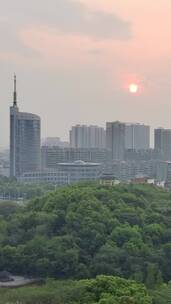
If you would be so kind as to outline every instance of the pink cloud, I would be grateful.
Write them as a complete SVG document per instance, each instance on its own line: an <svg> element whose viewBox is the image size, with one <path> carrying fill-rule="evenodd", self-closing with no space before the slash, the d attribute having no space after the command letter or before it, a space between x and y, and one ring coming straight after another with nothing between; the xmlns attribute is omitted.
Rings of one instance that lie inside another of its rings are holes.
<svg viewBox="0 0 171 304"><path fill-rule="evenodd" d="M43 26L39 27L34 26L23 29L20 33L20 38L25 46L33 50L42 57L41 58L50 64L55 65L61 65L65 66L69 64L76 64L85 63L89 61L92 56L90 50L96 49L103 46L102 42L93 40L88 37L79 35L63 34L55 29L48 27Z"/></svg>

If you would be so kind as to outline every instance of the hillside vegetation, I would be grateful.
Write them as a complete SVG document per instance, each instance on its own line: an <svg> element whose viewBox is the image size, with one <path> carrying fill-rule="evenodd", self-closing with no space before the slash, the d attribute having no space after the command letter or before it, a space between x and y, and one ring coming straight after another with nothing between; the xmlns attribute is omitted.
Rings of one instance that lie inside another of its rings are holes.
<svg viewBox="0 0 171 304"><path fill-rule="evenodd" d="M0 207L0 270L6 270L20 274L27 274L42 277L49 277L61 279L71 279L94 278L99 274L117 276L145 283L149 289L159 285L163 282L169 282L171 278L171 193L149 185L133 185L112 187L108 188L93 184L86 184L61 188L41 198L34 199L25 207L14 208L12 212Z"/></svg>
<svg viewBox="0 0 171 304"><path fill-rule="evenodd" d="M0 197L1 199L4 198L7 200L17 200L20 198L22 198L24 200L28 200L33 198L36 196L40 197L41 196L50 191L52 191L56 188L55 187L54 185L49 183L47 184L23 184L16 181L18 180L14 179L11 179L6 177L0 176Z"/></svg>
<svg viewBox="0 0 171 304"><path fill-rule="evenodd" d="M61 282L49 280L47 282L44 286L36 286L24 288L13 290L0 290L0 304L20 304L18 303L25 304L152 304L151 297L147 295L147 291L144 286L136 283L132 281L126 280L119 278L102 276L98 276L96 279L77 281L61 281Z"/></svg>

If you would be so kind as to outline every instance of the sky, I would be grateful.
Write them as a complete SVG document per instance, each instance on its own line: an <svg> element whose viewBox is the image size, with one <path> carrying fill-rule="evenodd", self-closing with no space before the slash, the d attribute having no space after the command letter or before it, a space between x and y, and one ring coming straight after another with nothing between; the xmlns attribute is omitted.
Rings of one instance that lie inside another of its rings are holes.
<svg viewBox="0 0 171 304"><path fill-rule="evenodd" d="M34 113L41 116L42 124L42 137L51 136L58 136L67 141L70 127L76 124L93 124L101 126L105 126L106 121L140 122L151 125L153 128L161 126L171 128L171 12L171 0L159 0L155 1L143 0L33 0L26 1L20 0L0 0L0 85L0 101L1 105L0 116L0 146L8 146L9 140L9 107L12 103L13 79L13 73L17 74L18 103L20 110ZM128 85L135 82L139 88L138 94L129 94Z"/></svg>

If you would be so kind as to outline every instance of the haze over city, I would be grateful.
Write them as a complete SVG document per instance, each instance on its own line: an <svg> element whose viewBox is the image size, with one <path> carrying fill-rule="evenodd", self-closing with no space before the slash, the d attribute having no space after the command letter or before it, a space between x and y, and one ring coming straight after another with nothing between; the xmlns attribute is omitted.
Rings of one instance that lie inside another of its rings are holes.
<svg viewBox="0 0 171 304"><path fill-rule="evenodd" d="M171 304L171 101L171 0L28 0L0 0L0 98L1 102L0 123L0 304L131 304Z"/></svg>
<svg viewBox="0 0 171 304"><path fill-rule="evenodd" d="M169 40L171 28L171 21L170 16L171 2L167 0L150 1L144 0L115 1L105 0L52 0L48 3L39 0L26 2L20 0L12 1L1 1L0 24L1 37L0 56L0 80L1 84L0 97L1 101L0 124L1 131L0 146L7 146L9 142L9 107L12 103L13 77L14 71L17 75L18 80L18 102L21 110L37 113L42 119L42 136L59 136L64 139L68 139L68 131L72 125L79 123L105 125L105 121L115 121L142 122L157 127L161 126L171 128L170 116L171 106L170 102L171 96L170 84L171 80L170 58L171 44ZM138 85L138 94L132 94L128 88L132 84Z"/></svg>

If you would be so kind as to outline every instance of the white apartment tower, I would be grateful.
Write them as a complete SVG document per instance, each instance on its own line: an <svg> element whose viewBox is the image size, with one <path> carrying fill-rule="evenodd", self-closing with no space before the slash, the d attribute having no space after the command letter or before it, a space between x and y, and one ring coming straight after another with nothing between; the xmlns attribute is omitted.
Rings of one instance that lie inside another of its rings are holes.
<svg viewBox="0 0 171 304"><path fill-rule="evenodd" d="M75 126L74 125L70 131L70 146L74 148L95 148L104 149L105 147L105 132L104 128L96 126L78 125Z"/></svg>

